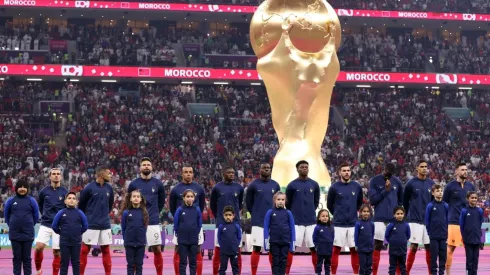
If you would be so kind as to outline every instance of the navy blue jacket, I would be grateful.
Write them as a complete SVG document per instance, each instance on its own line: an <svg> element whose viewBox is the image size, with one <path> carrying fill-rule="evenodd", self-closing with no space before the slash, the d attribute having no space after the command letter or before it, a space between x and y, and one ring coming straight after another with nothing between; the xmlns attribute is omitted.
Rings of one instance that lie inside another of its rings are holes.
<svg viewBox="0 0 490 275"><path fill-rule="evenodd" d="M289 244L290 252L294 251L295 245L295 230L294 219L292 213L288 210L284 208L278 208L274 207L274 208L268 210L265 216L263 225L264 231L264 247L266 251L270 249L268 244L287 245Z"/></svg>
<svg viewBox="0 0 490 275"><path fill-rule="evenodd" d="M401 206L403 198L403 189L401 181L397 177L393 176L390 178L391 186L391 190L387 192L385 189L385 184L384 175L380 174L372 178L370 182L369 194L369 198L370 202L375 208L374 218L374 222L391 222L394 220L393 213L393 209L397 206Z"/></svg>
<svg viewBox="0 0 490 275"><path fill-rule="evenodd" d="M435 183L430 179L422 180L416 177L407 182L403 192L404 194L403 205L408 214L407 213L408 222L415 223L423 224L425 220L425 214L428 203L432 200L432 185Z"/></svg>
<svg viewBox="0 0 490 275"><path fill-rule="evenodd" d="M193 182L189 184L180 183L175 186L170 193L169 202L170 213L175 217L175 213L179 207L184 205L182 196L184 191L188 189L193 190L195 197L193 205L197 207L203 211L205 208L205 191L203 187L197 183Z"/></svg>
<svg viewBox="0 0 490 275"><path fill-rule="evenodd" d="M94 230L105 230L111 228L110 219L109 215L112 210L114 199L114 195L113 190L111 185L105 182L102 186L98 183L94 181L90 183L81 191L80 196L78 208L84 212L86 216L88 221L89 229Z"/></svg>
<svg viewBox="0 0 490 275"><path fill-rule="evenodd" d="M410 238L411 234L409 224L403 220L402 222L398 222L390 223L387 227L385 234L385 239L389 244L389 255L395 255L399 256L406 255L407 251L407 243Z"/></svg>
<svg viewBox="0 0 490 275"><path fill-rule="evenodd" d="M369 253L374 251L374 234L375 230L374 223L370 220L361 220L356 223L355 227L354 236L355 245L357 248L358 252Z"/></svg>
<svg viewBox="0 0 490 275"><path fill-rule="evenodd" d="M325 224L317 224L314 230L312 238L313 238L313 242L318 255L325 256L332 255L333 245L334 240L335 236L334 232L334 226L332 225L329 226Z"/></svg>
<svg viewBox="0 0 490 275"><path fill-rule="evenodd" d="M159 180L153 177L147 180L141 178L137 178L130 183L128 187L128 193L129 193L135 190L140 190L141 194L145 197L149 216L149 225L159 225L160 221L160 213L164 207L166 198L163 183Z"/></svg>
<svg viewBox="0 0 490 275"><path fill-rule="evenodd" d="M482 232L481 229L483 221L483 210L479 207L472 207L468 206L468 207L462 209L460 219L460 228L464 244L481 244L481 236Z"/></svg>
<svg viewBox="0 0 490 275"><path fill-rule="evenodd" d="M428 204L426 210L425 219L425 223L428 235L429 235L430 239L439 240L446 240L448 237L448 221L449 207L447 203L443 201L438 202L434 200Z"/></svg>
<svg viewBox="0 0 490 275"><path fill-rule="evenodd" d="M316 224L316 209L318 208L320 197L320 190L319 186L317 182L311 179L302 180L298 178L289 183L286 189L286 208L292 212L294 219L296 225L300 225L305 226L312 225Z"/></svg>
<svg viewBox="0 0 490 275"><path fill-rule="evenodd" d="M459 219L461 214L461 210L467 205L466 194L470 191L476 191L475 187L472 183L468 182L464 182L463 188L460 183L454 180L447 184L444 190L443 196L443 200L449 205L449 218L448 220L449 224L459 225Z"/></svg>
<svg viewBox="0 0 490 275"><path fill-rule="evenodd" d="M16 195L16 196L9 198L5 204L4 213L5 220L9 228L9 239L13 241L30 241L34 240L34 225L38 222L39 218L39 209L37 203L34 198L27 195L23 196Z"/></svg>
<svg viewBox="0 0 490 275"><path fill-rule="evenodd" d="M234 222L229 223L224 223L219 225L217 235L218 239L218 243L220 247L220 253L227 255L231 255L233 256L238 254L239 250L239 246L241 242L242 232L239 225Z"/></svg>
<svg viewBox="0 0 490 275"><path fill-rule="evenodd" d="M199 234L202 227L202 217L200 208L195 206L182 206L178 208L174 217L174 234L177 238L178 244L189 245L197 245L199 240Z"/></svg>
<svg viewBox="0 0 490 275"><path fill-rule="evenodd" d="M73 246L81 244L82 239L82 235L88 228L88 224L87 219L85 215L81 210L74 208L66 208L59 211L54 218L53 222L51 226L54 232L60 235L60 245L69 246Z"/></svg>
<svg viewBox="0 0 490 275"><path fill-rule="evenodd" d="M273 207L273 196L276 192L280 191L280 187L278 183L271 179L265 182L260 179L256 179L247 187L246 196L246 206L251 215L251 225L254 226L264 227L264 220L267 211Z"/></svg>
<svg viewBox="0 0 490 275"><path fill-rule="evenodd" d="M55 189L51 185L42 189L39 193L38 203L41 215L42 215L41 220L41 225L51 228L54 218L59 211L65 207L64 199L69 190L61 186Z"/></svg>
<svg viewBox="0 0 490 275"><path fill-rule="evenodd" d="M211 193L210 202L210 207L212 212L216 219L216 225L226 224L223 215L223 211L224 207L229 205L234 207L235 213L235 217L234 221L238 223L240 222L240 211L242 207L243 199L244 188L239 184L235 182L230 183L218 182L213 188Z"/></svg>
<svg viewBox="0 0 490 275"><path fill-rule="evenodd" d="M147 229L144 224L143 211L141 208L132 208L124 211L121 220L122 236L123 234L124 244L125 246L136 247L146 246L146 233Z"/></svg>
<svg viewBox="0 0 490 275"><path fill-rule="evenodd" d="M350 181L349 183L337 182L332 185L328 191L327 202L327 208L333 215L333 225L336 227L354 227L358 219L358 211L363 202L363 193L360 184L354 181Z"/></svg>

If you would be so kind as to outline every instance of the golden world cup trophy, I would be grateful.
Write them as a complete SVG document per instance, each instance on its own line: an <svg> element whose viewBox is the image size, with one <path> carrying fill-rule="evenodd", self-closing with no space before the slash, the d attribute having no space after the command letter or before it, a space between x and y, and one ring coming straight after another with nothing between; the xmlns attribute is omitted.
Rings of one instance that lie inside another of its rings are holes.
<svg viewBox="0 0 490 275"><path fill-rule="evenodd" d="M321 154L321 148L328 126L332 90L340 70L339 61L336 52L341 42L341 26L335 10L324 0L267 0L259 6L252 19L250 30L250 38L253 49L258 58L257 69L266 87L271 107L273 125L279 139L280 147L275 157L272 176L283 188L291 181L298 177L295 165L299 160L309 161L309 177L318 182L322 190L322 200L324 203L326 190L331 185L331 178Z"/></svg>

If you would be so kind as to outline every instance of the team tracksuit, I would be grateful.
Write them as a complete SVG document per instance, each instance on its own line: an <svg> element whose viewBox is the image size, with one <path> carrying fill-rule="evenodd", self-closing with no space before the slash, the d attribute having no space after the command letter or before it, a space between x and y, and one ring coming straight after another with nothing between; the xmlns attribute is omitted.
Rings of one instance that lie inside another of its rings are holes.
<svg viewBox="0 0 490 275"><path fill-rule="evenodd" d="M54 219L54 218L59 211L65 208L64 200L68 190L61 186L55 189L51 185L42 189L39 194L38 203L42 217L41 218L41 225L50 229ZM36 270L41 270L42 266L43 256L43 250L37 250L36 248L34 255L34 259ZM53 271L57 273L60 268L61 259L59 255L54 255L53 262Z"/></svg>
<svg viewBox="0 0 490 275"><path fill-rule="evenodd" d="M316 224L316 209L318 208L320 197L320 190L319 186L317 182L313 180L308 178L304 180L298 178L289 183L286 189L286 208L292 212L294 219L295 225L304 226L308 226Z"/></svg>
<svg viewBox="0 0 490 275"><path fill-rule="evenodd" d="M483 210L479 207L475 206L475 207L468 206L462 209L460 217L460 228L465 248L466 256L466 267L467 275L477 275L478 268L479 252L480 245L481 241L481 229L483 221Z"/></svg>
<svg viewBox="0 0 490 275"><path fill-rule="evenodd" d="M216 218L216 226L218 227L226 223L223 216L223 210L225 206L232 206L235 211L235 215L234 222L239 226L240 218L240 211L242 207L243 199L244 188L239 184L235 182L218 182L213 188L211 192L210 201L210 207L213 214ZM213 274L217 275L219 271L221 261L220 258L222 253L220 251L220 247L215 247L213 261ZM241 272L241 254L239 253L237 258L238 264L238 268ZM219 246L219 239L218 244Z"/></svg>
<svg viewBox="0 0 490 275"><path fill-rule="evenodd" d="M360 184L354 181L351 181L347 183L341 182L337 182L332 185L328 191L327 204L328 209L333 216L332 224L336 227L342 227L347 228L355 226L358 219L358 211L363 202L363 193Z"/></svg>
<svg viewBox="0 0 490 275"><path fill-rule="evenodd" d="M294 252L295 232L294 219L292 213L288 210L284 208L278 208L274 207L268 210L265 216L263 225L264 231L264 246L265 250L269 250L272 257L272 275L284 275L286 272L286 264L288 255L288 251Z"/></svg>
<svg viewBox="0 0 490 275"><path fill-rule="evenodd" d="M385 189L386 182L383 173L372 178L370 183L369 194L369 200L371 204L375 208L373 221L378 222L389 223L393 221L393 209L397 206L401 206L403 198L403 189L401 181L397 177L393 176L390 179L391 185L391 189L388 193Z"/></svg>
<svg viewBox="0 0 490 275"><path fill-rule="evenodd" d="M232 274L237 275L240 273L238 264L239 246L241 242L242 233L239 224L234 221L230 223L223 223L219 225L217 234L218 240L220 247L220 262L219 275L225 275L227 270L228 262L230 262L232 269Z"/></svg>
<svg viewBox="0 0 490 275"><path fill-rule="evenodd" d="M195 275L196 273L197 262L196 257L200 252L198 248L199 236L202 226L202 217L200 208L195 206L187 206L185 205L178 208L174 217L174 233L177 237L179 254L180 258L179 271L180 275L186 275L187 261L189 260L190 275Z"/></svg>
<svg viewBox="0 0 490 275"><path fill-rule="evenodd" d="M81 211L83 211L87 218L88 224L88 229L95 230L104 230L111 229L110 219L109 215L112 210L114 201L114 193L111 185L106 182L101 186L100 184L94 181L88 184L81 192L78 206Z"/></svg>
<svg viewBox="0 0 490 275"><path fill-rule="evenodd" d="M205 208L205 191L203 187L197 183L193 182L189 184L180 183L175 186L170 193L169 202L170 213L174 216L176 212L179 207L184 205L183 200L183 192L189 189L193 191L195 195L195 198L193 204L195 207L199 207L202 212Z"/></svg>
<svg viewBox="0 0 490 275"><path fill-rule="evenodd" d="M146 238L146 228L144 224L143 211L141 208L132 208L124 211L121 220L121 224L122 232L126 254L127 266L127 273L132 275L136 273L136 275L142 275L143 265L143 260L145 252Z"/></svg>
<svg viewBox="0 0 490 275"><path fill-rule="evenodd" d="M216 218L216 225L218 226L225 223L225 221L222 213L225 206L232 206L235 211L235 217L234 222L239 224L240 220L240 211L242 207L243 199L244 188L239 184L235 182L228 183L226 182L218 182L212 190L210 200L210 207L213 214Z"/></svg>
<svg viewBox="0 0 490 275"><path fill-rule="evenodd" d="M88 226L87 218L81 210L74 208L66 208L59 211L54 218L51 228L52 228L54 232L60 235L60 241L61 263L60 275L67 275L70 261L72 266L73 275L80 275L80 257L82 234L87 230Z"/></svg>
<svg viewBox="0 0 490 275"><path fill-rule="evenodd" d="M404 196L403 201L403 205L407 214L407 222L412 223L424 224L425 218L425 214L427 206L430 202L432 198L432 186L434 183L431 179L427 179L423 180L416 177L408 181L403 191Z"/></svg>
<svg viewBox="0 0 490 275"><path fill-rule="evenodd" d="M443 196L443 200L449 205L448 223L451 225L460 225L460 217L462 209L467 206L466 194L470 191L476 191L475 187L472 183L468 182L464 182L463 188L460 183L454 180L447 184L444 190Z"/></svg>
<svg viewBox="0 0 490 275"><path fill-rule="evenodd" d="M430 240L431 263L430 268L432 275L437 275L438 266L439 268L439 275L445 275L445 267L447 256L448 221L449 207L447 203L441 200L440 202L434 200L427 205L425 217L425 224ZM436 263L439 257L439 265Z"/></svg>
<svg viewBox="0 0 490 275"><path fill-rule="evenodd" d="M65 202L64 204L65 197L68 192L67 188L61 187L61 186L55 189L51 186L47 186L40 191L38 200L39 210L42 215L41 220L41 225L46 227L51 228L54 218L60 210L65 209Z"/></svg>
<svg viewBox="0 0 490 275"><path fill-rule="evenodd" d="M11 242L13 257L13 275L21 275L22 266L24 271L24 275L31 275L31 253L32 243L34 239L34 227L39 219L39 210L36 200L30 196L26 195L21 196L17 192L17 195L8 199L4 207L5 220L9 228L9 238ZM16 193L18 188L16 185Z"/></svg>
<svg viewBox="0 0 490 275"><path fill-rule="evenodd" d="M110 213L112 211L114 200L114 195L112 187L109 183L105 182L101 185L95 181L90 183L81 191L79 201L78 208L86 215L88 223L88 229L93 230L111 230ZM109 246L107 245L101 247L103 265L106 274L110 274L112 267L112 259L111 259ZM83 243L83 235L82 238L82 245L80 259L80 273L84 275L90 249L88 245Z"/></svg>
<svg viewBox="0 0 490 275"><path fill-rule="evenodd" d="M333 244L335 236L334 226L320 223L316 225L313 235L313 243L315 244L315 248L317 253L317 261L315 269L315 274L321 275L322 269L322 264L324 265L325 275L330 275L331 255L332 257Z"/></svg>
<svg viewBox="0 0 490 275"><path fill-rule="evenodd" d="M163 184L161 181L153 177L147 180L142 178L137 178L130 183L128 187L128 193L138 189L145 198L147 202L147 207L149 218L149 225L160 225L160 214L165 204L165 192Z"/></svg>
<svg viewBox="0 0 490 275"><path fill-rule="evenodd" d="M396 221L389 224L387 227L385 235L385 239L389 244L389 275L395 275L395 271L398 264L400 268L401 275L406 275L406 265L407 243L410 238L410 228L407 222L403 221Z"/></svg>
<svg viewBox="0 0 490 275"><path fill-rule="evenodd" d="M374 223L370 220L361 220L356 223L355 228L354 239L357 250L359 257L360 267L359 271L359 275L371 275L372 271L372 257L374 249Z"/></svg>
<svg viewBox="0 0 490 275"><path fill-rule="evenodd" d="M169 204L170 212L174 217L177 208L183 205L183 192L189 189L193 191L195 195L195 198L193 204L194 206L199 208L202 212L205 208L205 191L203 187L199 184L195 182L188 184L181 182L174 187L171 192L169 198ZM174 263L174 273L178 274L180 264L179 251L175 250L173 259ZM201 253L198 253L196 258L197 264L197 275L202 275L202 267L203 261Z"/></svg>
<svg viewBox="0 0 490 275"><path fill-rule="evenodd" d="M278 183L270 178L268 181L264 181L261 179L256 179L248 185L246 195L246 206L248 210L251 214L251 226L263 227L266 214L273 206L273 196L276 192L280 191L280 187Z"/></svg>

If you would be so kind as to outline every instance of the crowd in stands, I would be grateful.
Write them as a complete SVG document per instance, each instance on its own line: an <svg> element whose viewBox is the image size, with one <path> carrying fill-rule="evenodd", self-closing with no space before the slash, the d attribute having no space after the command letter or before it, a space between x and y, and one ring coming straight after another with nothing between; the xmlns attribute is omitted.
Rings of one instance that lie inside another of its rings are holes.
<svg viewBox="0 0 490 275"><path fill-rule="evenodd" d="M467 0L463 1L453 0L402 0L398 1L382 0L356 1L357 0L331 0L327 1L335 8L354 9L381 10L394 10L417 11L455 12L466 13L489 13L490 3L488 0ZM178 0L147 0L144 2L156 2L179 3L193 3L214 4L251 5L258 5L264 1L262 0L206 0L202 1Z"/></svg>
<svg viewBox="0 0 490 275"><path fill-rule="evenodd" d="M208 194L215 183L221 180L221 169L227 165L233 165L237 172L237 180L245 186L257 176L260 162L271 162L279 145L271 122L270 109L265 90L258 86L245 87L240 86L138 85L113 86L105 84L40 84L10 83L6 80L2 87L29 87L23 91L38 90L46 98L60 97L74 100L76 111L65 119L59 135L47 134L42 131L31 131L26 121L48 118L54 124L52 116L40 117L3 114L0 118L0 133L2 137L0 185L2 189L2 200L10 195L18 177L27 177L32 187L32 195L36 196L41 188L49 183L47 172L49 167L62 167L66 187L78 193L94 176L94 168L101 163L108 163L112 171L116 202L112 215L115 219L127 185L139 173L138 160L144 156L153 159L155 177L161 180L168 193L179 180L182 163L188 163L194 167L196 180L204 186ZM367 193L369 178L381 172L383 163L390 161L398 166L397 174L404 182L413 177L416 160L423 158L430 162L431 178L444 184L451 180L455 163L464 160L471 164L471 179L479 189L482 201L490 203L486 192L490 189L490 115L490 95L483 91L390 90L348 89L334 90L332 102L344 120L344 128L339 128L331 121L322 148L322 155L331 174L335 175L335 167L345 159L353 165L354 178L358 179ZM189 116L186 103L195 102L202 103L218 103L221 112L216 116ZM442 107L466 107L472 108L471 115L463 120L452 119L443 111ZM165 208L162 220L172 222L171 216ZM26 96L33 106L39 98L35 96ZM206 212L206 218L209 222L213 217ZM474 128L463 127L469 123Z"/></svg>
<svg viewBox="0 0 490 275"><path fill-rule="evenodd" d="M184 53L188 66L200 66L220 68L254 68L257 60L251 47L248 34L233 29L212 35L202 32L190 30L186 31L169 29L164 30L153 27L136 31L129 27L123 29L112 27L90 27L82 25L58 26L43 30L37 26L16 26L12 28L5 28L0 38L0 47L9 50L19 47L20 51L1 51L0 56L0 63L17 63L21 64L48 63L99 65L175 66L178 60L172 43L191 44L201 47L204 54L200 56L200 51L187 52L184 46ZM479 74L490 74L490 38L486 37L480 39L465 37L453 42L434 36L392 35L371 30L364 33L344 33L342 46L337 53L343 70L354 71L422 72L427 71ZM50 38L54 41L65 40L77 40L77 52L68 53L66 49L49 49ZM28 51L40 48L39 52Z"/></svg>
<svg viewBox="0 0 490 275"><path fill-rule="evenodd" d="M159 32L154 27L135 32L131 27L124 28L96 26L92 27L81 24L73 24L68 26L55 26L48 28L42 28L37 25L6 26L2 31L0 37L0 63L29 64L71 64L94 65L131 65L138 64L144 66L176 66L176 56L171 44L179 41L178 32ZM76 41L77 51L69 52L68 44L60 41Z"/></svg>

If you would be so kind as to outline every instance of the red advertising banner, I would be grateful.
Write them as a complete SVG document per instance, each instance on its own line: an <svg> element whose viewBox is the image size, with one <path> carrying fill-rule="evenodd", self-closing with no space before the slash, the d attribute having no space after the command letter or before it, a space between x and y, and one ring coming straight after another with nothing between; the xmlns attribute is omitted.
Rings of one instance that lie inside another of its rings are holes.
<svg viewBox="0 0 490 275"><path fill-rule="evenodd" d="M190 80L194 79L209 80L242 80L257 81L261 79L256 70L236 69L229 68L225 69L196 68L178 67L134 67L112 66L92 66L70 65L30 65L8 64L0 64L0 77L5 76L35 76L39 77L46 76L75 77L93 77L101 79L121 78L119 77L142 79L177 79ZM399 73L377 72L349 72L341 71L336 82L361 83L375 83L400 84L409 83L433 85L437 84L456 85L490 85L490 75L452 74L420 73Z"/></svg>
<svg viewBox="0 0 490 275"><path fill-rule="evenodd" d="M67 50L67 41L65 40L56 40L50 39L49 42L50 51L63 51Z"/></svg>
<svg viewBox="0 0 490 275"><path fill-rule="evenodd" d="M146 2L126 2L104 1L80 1L46 0L3 0L0 4L0 6L29 7L61 8L94 9L142 10L173 11L200 12L246 13L249 14L256 12L257 6L229 5L203 4L193 4ZM338 15L342 17L364 17L401 19L399 18L418 19L456 21L477 21L486 22L490 20L490 14L458 13L425 12L413 11L393 11L371 10L341 9L336 9Z"/></svg>

